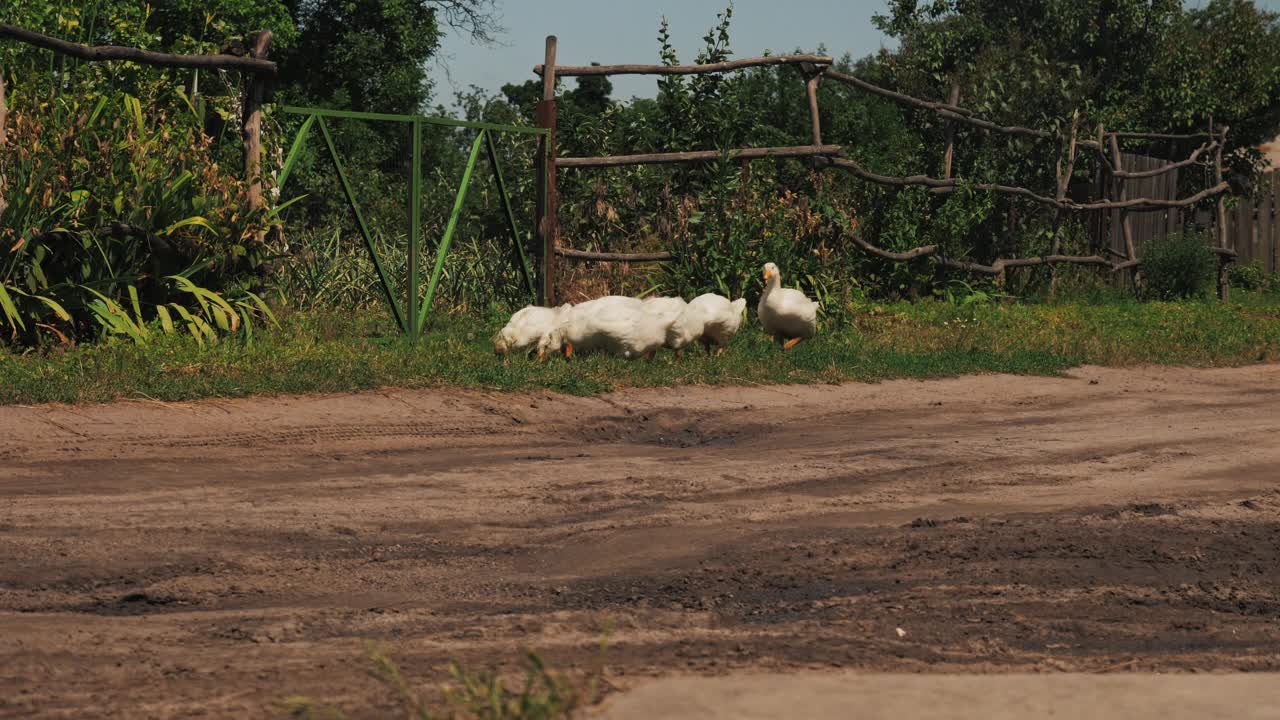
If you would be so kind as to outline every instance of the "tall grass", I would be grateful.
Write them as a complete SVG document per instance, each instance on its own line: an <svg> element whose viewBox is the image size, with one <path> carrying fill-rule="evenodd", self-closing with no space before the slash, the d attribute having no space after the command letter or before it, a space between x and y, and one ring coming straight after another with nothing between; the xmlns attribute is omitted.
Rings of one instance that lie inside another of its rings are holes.
<svg viewBox="0 0 1280 720"><path fill-rule="evenodd" d="M686 355L681 362L666 352L650 363L596 355L536 363L521 358L495 359L488 339L507 320L503 314L437 316L436 325L418 345L402 340L387 312L300 312L283 315L280 328L260 331L252 344L236 340L201 349L190 337L165 336L142 346L122 341L24 356L0 353L0 403L99 402L135 397L170 400L262 394L355 391L383 387L466 387L513 391L546 388L574 394L591 394L622 387L709 384L811 383L942 377L979 372L1054 374L1079 364L1122 366L1147 363L1202 366L1234 365L1280 359L1280 296L1237 293L1237 302L1126 302L1053 304L908 302L859 305L847 319L822 319L818 338L784 354L750 318L723 356Z"/></svg>

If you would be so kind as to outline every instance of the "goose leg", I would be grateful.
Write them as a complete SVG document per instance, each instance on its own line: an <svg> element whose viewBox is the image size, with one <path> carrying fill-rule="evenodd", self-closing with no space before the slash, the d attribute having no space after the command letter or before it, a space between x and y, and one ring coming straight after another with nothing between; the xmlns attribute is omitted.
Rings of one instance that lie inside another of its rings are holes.
<svg viewBox="0 0 1280 720"><path fill-rule="evenodd" d="M725 350L725 348L723 345L719 345L716 349L715 354L717 357L721 355Z"/></svg>
<svg viewBox="0 0 1280 720"><path fill-rule="evenodd" d="M646 359L651 362L655 359L656 355L656 350L651 350L645 354Z"/></svg>
<svg viewBox="0 0 1280 720"><path fill-rule="evenodd" d="M784 350L788 350L792 348L802 340L800 337L796 337L789 340L784 343L783 348Z"/></svg>
<svg viewBox="0 0 1280 720"><path fill-rule="evenodd" d="M682 357L683 351L682 349L677 349L674 351L675 359L678 361L680 361Z"/></svg>

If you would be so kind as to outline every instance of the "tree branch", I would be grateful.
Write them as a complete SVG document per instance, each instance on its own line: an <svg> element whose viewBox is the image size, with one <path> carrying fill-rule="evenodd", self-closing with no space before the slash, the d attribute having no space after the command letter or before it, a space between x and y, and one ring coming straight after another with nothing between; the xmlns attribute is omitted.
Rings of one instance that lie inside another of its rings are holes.
<svg viewBox="0 0 1280 720"><path fill-rule="evenodd" d="M29 44L88 61L125 60L147 65L167 67L209 67L255 73L276 74L277 64L268 61L225 54L205 55L185 55L162 53L122 46L88 46L66 41L29 30L5 24L0 24L0 37L8 37Z"/></svg>
<svg viewBox="0 0 1280 720"><path fill-rule="evenodd" d="M995 132L1039 138L1049 138L1053 135L1047 131L1015 126L1003 126L976 117L972 111L955 105L924 100L886 89L853 76L830 69L825 72L826 77L867 92L893 100L898 103L934 112L947 119Z"/></svg>
<svg viewBox="0 0 1280 720"><path fill-rule="evenodd" d="M828 66L834 61L830 56L799 54L744 58L716 63L684 65L659 65L637 64L577 66L555 65L556 76L601 76L633 74L677 75L706 74L761 66L810 64ZM536 65L533 69L534 74L543 74L543 65Z"/></svg>
<svg viewBox="0 0 1280 720"><path fill-rule="evenodd" d="M831 158L829 164L851 173L871 182L893 186L910 186L915 185L937 188L939 192L952 192L964 187L1023 197L1048 206L1075 211L1089 211L1127 208L1132 209L1145 209L1183 207L1194 204L1204 199L1224 192L1229 189L1229 184L1225 181L1187 198L1171 200L1148 198L1136 198L1123 201L1098 201L1087 203L1064 201L1038 194L1026 188L988 183L964 183L960 178L938 179L923 175L905 176L888 176L868 171L853 161L846 158Z"/></svg>
<svg viewBox="0 0 1280 720"><path fill-rule="evenodd" d="M496 3L492 0L425 0L428 4L433 5L439 12L444 25L470 35L473 41L484 44L494 43L494 34L505 31L498 19Z"/></svg>
<svg viewBox="0 0 1280 720"><path fill-rule="evenodd" d="M648 253L617 253L586 251L557 247L554 251L559 255L568 258L609 262L647 262L670 261L675 257L672 253L663 251Z"/></svg>

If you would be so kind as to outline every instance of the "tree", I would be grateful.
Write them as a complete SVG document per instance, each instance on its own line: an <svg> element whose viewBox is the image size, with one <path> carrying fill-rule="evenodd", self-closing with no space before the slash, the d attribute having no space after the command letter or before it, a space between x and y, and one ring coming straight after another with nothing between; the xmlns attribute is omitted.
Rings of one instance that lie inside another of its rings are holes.
<svg viewBox="0 0 1280 720"><path fill-rule="evenodd" d="M1202 130L1212 115L1215 123L1232 125L1234 145L1247 147L1275 136L1280 105L1280 31L1276 14L1260 9L1248 0L1211 0L1204 8L1185 8L1180 0L943 0L924 4L914 0L892 0L888 13L874 18L879 28L902 42L891 63L893 84L912 94L943 99L951 82L960 81L967 106L987 115L1028 125L1059 122L1076 107L1113 129L1171 132Z"/></svg>

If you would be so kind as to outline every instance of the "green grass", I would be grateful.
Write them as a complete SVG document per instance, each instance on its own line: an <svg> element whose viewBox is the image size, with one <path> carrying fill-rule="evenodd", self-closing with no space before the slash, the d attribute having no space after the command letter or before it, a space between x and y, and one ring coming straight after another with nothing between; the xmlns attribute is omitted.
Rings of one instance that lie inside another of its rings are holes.
<svg viewBox="0 0 1280 720"><path fill-rule="evenodd" d="M372 662L371 675L390 692L396 705L401 711L396 716L419 720L465 717L487 720L558 720L574 716L577 711L601 700L606 642L601 639L597 666L585 673L565 673L550 670L536 652L525 652L523 679L513 682L492 671L471 672L456 662L450 663L449 670L452 681L442 686L434 693L420 691L404 676L395 662L373 642L367 643L367 656ZM281 709L289 716L303 720L344 720L347 716L341 709L303 696L293 696L283 700Z"/></svg>
<svg viewBox="0 0 1280 720"><path fill-rule="evenodd" d="M785 353L765 337L752 317L723 356L711 358L692 352L679 362L666 350L653 363L598 356L535 362L513 357L505 364L493 355L489 339L505 319L439 319L416 347L398 338L383 314L285 313L279 327L257 331L252 343L231 340L203 350L184 337L159 337L145 347L118 340L66 350L16 355L0 349L0 404L103 402L123 398L171 400L263 394L354 391L382 387L462 387L504 390L550 389L571 394L591 394L616 388L702 384L820 383L939 377L988 372L1050 375L1081 364L1120 366L1148 363L1201 366L1238 365L1280 358L1280 296L1237 292L1231 302L1136 303L1101 299L1095 303L954 305L937 302L867 306L854 313L852 321L825 324L818 338Z"/></svg>

